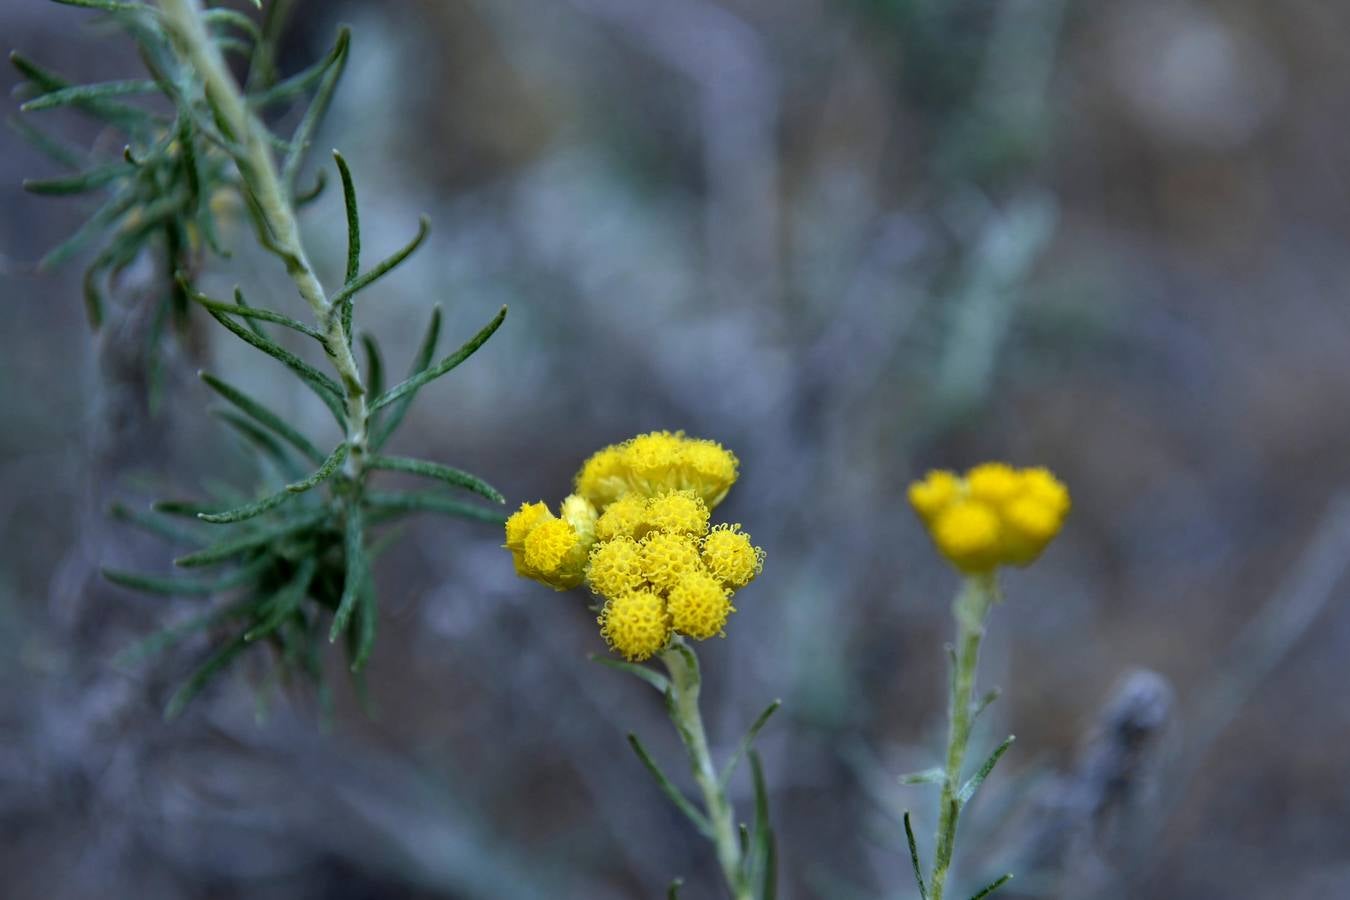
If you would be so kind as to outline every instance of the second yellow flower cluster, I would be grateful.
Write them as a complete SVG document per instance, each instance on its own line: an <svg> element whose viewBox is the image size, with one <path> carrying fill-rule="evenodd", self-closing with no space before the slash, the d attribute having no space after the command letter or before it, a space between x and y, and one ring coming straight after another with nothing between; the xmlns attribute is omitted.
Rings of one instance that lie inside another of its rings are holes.
<svg viewBox="0 0 1350 900"><path fill-rule="evenodd" d="M564 499L557 517L543 503L525 504L506 522L506 547L512 552L518 574L564 590L586 583L604 602L598 622L609 646L629 660L641 661L662 650L676 632L700 640L721 634L732 611L731 594L750 582L762 568L763 553L737 525L710 525L710 510L724 497L737 475L737 458L715 442L684 437L683 433L653 432L601 450L585 463L577 477L577 492Z"/></svg>
<svg viewBox="0 0 1350 900"><path fill-rule="evenodd" d="M987 572L1006 564L1024 566L1035 560L1061 529L1071 505L1067 488L1044 468L1015 469L1003 463L986 463L970 469L963 478L947 470L932 471L909 487L909 501L926 526L938 550L959 570L969 573Z"/></svg>

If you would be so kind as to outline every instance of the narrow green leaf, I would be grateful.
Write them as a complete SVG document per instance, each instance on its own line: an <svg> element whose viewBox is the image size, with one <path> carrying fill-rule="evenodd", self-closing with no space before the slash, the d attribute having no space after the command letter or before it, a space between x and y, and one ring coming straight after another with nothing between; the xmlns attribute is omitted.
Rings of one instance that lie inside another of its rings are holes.
<svg viewBox="0 0 1350 900"><path fill-rule="evenodd" d="M720 777L720 783L724 787L728 784L736 766L751 748L758 734L770 718L780 707L783 702L779 699L774 699L761 713L752 724L735 751L724 767Z"/></svg>
<svg viewBox="0 0 1350 900"><path fill-rule="evenodd" d="M43 256L36 266L39 271L48 271L63 263L81 249L89 239L101 232L113 221L124 214L134 206L137 198L134 193L123 188L96 210L73 234Z"/></svg>
<svg viewBox="0 0 1350 900"><path fill-rule="evenodd" d="M333 150L333 156L341 179L347 223L348 243L344 283L349 284L356 280L360 271L360 256L361 246L359 214L355 189L351 173L347 163L339 151Z"/></svg>
<svg viewBox="0 0 1350 900"><path fill-rule="evenodd" d="M105 100L109 98L158 92L158 85L152 80L142 80L138 79L85 85L75 85L50 91L20 105L20 112L35 112L70 105L87 106L90 101Z"/></svg>
<svg viewBox="0 0 1350 900"><path fill-rule="evenodd" d="M496 489L474 475L452 467L430 461L398 456L372 455L367 462L367 467L371 469L402 472L437 479L449 485L471 491L498 503L504 503L505 499Z"/></svg>
<svg viewBox="0 0 1350 900"><path fill-rule="evenodd" d="M344 26L339 29L338 37L332 52L333 61L325 71L313 98L291 140L291 148L283 162L281 175L284 184L293 189L299 170L314 134L329 106L337 84L345 67L350 43L350 29Z"/></svg>
<svg viewBox="0 0 1350 900"><path fill-rule="evenodd" d="M636 735L630 732L627 737L630 745L643 764L656 781L661 790L684 815L689 818L699 832L709 839L713 839L714 835L711 825L703 813L697 810L676 786L667 777L652 758Z"/></svg>
<svg viewBox="0 0 1350 900"><path fill-rule="evenodd" d="M368 569L365 574L365 584L361 592L357 614L355 648L349 670L354 674L361 673L369 658L374 646L377 628L377 597L372 578Z"/></svg>
<svg viewBox="0 0 1350 900"><path fill-rule="evenodd" d="M149 11L149 7L141 3L125 2L118 2L118 0L54 0L57 4L102 10L108 12L142 12Z"/></svg>
<svg viewBox="0 0 1350 900"><path fill-rule="evenodd" d="M428 368L434 355L439 336L441 321L440 306L435 305L427 329L409 371L409 378L414 377ZM385 416L381 419L372 439L372 447L377 451L399 427L415 396L416 388L392 405Z"/></svg>
<svg viewBox="0 0 1350 900"><path fill-rule="evenodd" d="M941 767L931 767L931 768L901 775L898 780L905 785L933 784L942 785L946 779L945 769Z"/></svg>
<svg viewBox="0 0 1350 900"><path fill-rule="evenodd" d="M109 510L109 515L116 520L126 522L172 542L194 546L204 546L207 542L202 536L183 529L152 513L133 510L120 503L113 503Z"/></svg>
<svg viewBox="0 0 1350 900"><path fill-rule="evenodd" d="M248 598L217 609L209 610L178 625L162 629L131 645L118 652L113 659L114 666L132 665L148 657L158 654L191 634L217 625L232 618L242 617L256 605L255 598Z"/></svg>
<svg viewBox="0 0 1350 900"><path fill-rule="evenodd" d="M507 313L507 307L503 306L497 315L482 329L457 351L434 365L409 378L377 398L371 406L372 411L377 410L407 395L415 392L428 383L442 376L455 368L469 357L488 340L502 323Z"/></svg>
<svg viewBox="0 0 1350 900"><path fill-rule="evenodd" d="M683 884L683 879L677 877L671 881L667 891L667 900L678 900L679 895L679 891Z"/></svg>
<svg viewBox="0 0 1350 900"><path fill-rule="evenodd" d="M262 36L258 27L251 18L236 11L222 8L213 8L205 11L203 17L208 25L236 28L246 33L255 41L261 40Z"/></svg>
<svg viewBox="0 0 1350 900"><path fill-rule="evenodd" d="M83 149L70 145L47 134L21 118L10 117L6 119L6 124L45 155L69 169L79 169L88 164L87 155Z"/></svg>
<svg viewBox="0 0 1350 900"><path fill-rule="evenodd" d="M259 319L246 313L240 313L248 326L252 330L261 337L267 337L267 334ZM246 299L240 287L236 285L233 290L235 306L245 309L253 309Z"/></svg>
<svg viewBox="0 0 1350 900"><path fill-rule="evenodd" d="M598 664L634 675L652 686L660 693L665 694L670 687L670 683L667 677L648 667L596 654L589 654L589 660Z"/></svg>
<svg viewBox="0 0 1350 900"><path fill-rule="evenodd" d="M161 117L153 116L141 109L114 101L86 96L75 104L84 111L128 132L143 128L149 123L159 121ZM63 77L16 52L11 52L10 62L34 87L45 93L49 93L78 87Z"/></svg>
<svg viewBox="0 0 1350 900"><path fill-rule="evenodd" d="M337 447L324 462L318 470L303 480L288 484L281 490L253 502L228 510L215 513L201 513L197 516L202 520L214 524L223 524L237 522L256 517L292 499L299 494L310 490L331 476L346 457L349 446L344 442Z"/></svg>
<svg viewBox="0 0 1350 900"><path fill-rule="evenodd" d="M230 664L248 645L241 633L213 655L174 693L166 707L164 715L166 719L171 720L177 717L192 699L196 697L215 674Z"/></svg>
<svg viewBox="0 0 1350 900"><path fill-rule="evenodd" d="M364 584L368 567L364 546L364 533L363 512L360 505L353 503L348 506L344 535L345 568L343 590L329 633L329 641L334 643L345 630L352 615L356 610Z"/></svg>
<svg viewBox="0 0 1350 900"><path fill-rule="evenodd" d="M325 339L323 334L313 328L287 316L264 309L239 304L238 300L243 297L241 293L236 293L236 304L229 304L213 300L200 292L190 291L189 295L192 300L208 310L249 319L264 321L284 326L312 338L322 344ZM263 333L256 329L252 329L256 335L264 340L269 340Z"/></svg>
<svg viewBox="0 0 1350 900"><path fill-rule="evenodd" d="M102 187L118 178L129 175L133 171L123 160L115 163L100 166L68 176L50 179L27 179L22 182L23 189L35 194L56 196L82 193Z"/></svg>
<svg viewBox="0 0 1350 900"><path fill-rule="evenodd" d="M910 811L906 810L903 815L903 820L913 872L920 895L921 900L928 900L928 894L922 871L919 855L911 821Z"/></svg>
<svg viewBox="0 0 1350 900"><path fill-rule="evenodd" d="M1010 735L993 751L980 768L960 789L956 797L957 802L962 806L966 804L993 769L999 760L1015 741L1015 736Z"/></svg>
<svg viewBox="0 0 1350 900"><path fill-rule="evenodd" d="M258 548L263 547L280 539L315 526L328 516L328 510L315 510L302 515L289 519L267 528L258 530L235 538L227 539L197 552L179 558L174 561L175 565L186 568L199 567L213 565Z"/></svg>
<svg viewBox="0 0 1350 900"><path fill-rule="evenodd" d="M295 574L270 601L266 615L243 634L246 642L254 642L273 633L287 618L293 614L303 600L313 579L317 566L316 562L312 557L302 560Z"/></svg>
<svg viewBox="0 0 1350 900"><path fill-rule="evenodd" d="M298 209L305 207L321 196L327 185L328 176L324 169L317 169L314 176L314 183L309 189L295 192L293 198L294 205Z"/></svg>
<svg viewBox="0 0 1350 900"><path fill-rule="evenodd" d="M340 426L345 427L345 414L342 407L342 390L336 382L279 345L241 326L226 314L208 308L209 314L242 340L281 362L298 375L314 392L334 416Z"/></svg>
<svg viewBox="0 0 1350 900"><path fill-rule="evenodd" d="M288 482L301 478L307 470L288 447L284 446L275 436L247 417L231 409L215 409L210 412L233 429L264 459L270 462L282 479Z"/></svg>
<svg viewBox="0 0 1350 900"><path fill-rule="evenodd" d="M326 56L312 65L264 90L255 92L248 97L248 103L259 108L288 101L303 94L318 84L333 64L339 61L346 52L346 45L340 39Z"/></svg>
<svg viewBox="0 0 1350 900"><path fill-rule="evenodd" d="M976 720L993 703L1000 697L1001 693L1000 689L994 688L985 693L976 705L972 713L972 722Z"/></svg>
<svg viewBox="0 0 1350 900"><path fill-rule="evenodd" d="M225 578L212 581L203 581L150 576L105 568L100 571L112 583L133 590L170 596L187 595L210 595L234 588L250 580L257 572L257 566L246 566Z"/></svg>
<svg viewBox="0 0 1350 900"><path fill-rule="evenodd" d="M414 238L393 254L383 260L367 272L358 276L350 277L339 291L334 296L331 301L333 306L345 309L352 301L355 295L394 269L408 258L421 244L429 234L430 224L429 219L424 215L419 218L418 230Z"/></svg>
<svg viewBox="0 0 1350 900"><path fill-rule="evenodd" d="M259 402L254 400L243 392L209 373L199 372L199 377L226 400L289 443L316 464L321 463L326 457L311 442L288 424L278 415Z"/></svg>
<svg viewBox="0 0 1350 900"><path fill-rule="evenodd" d="M367 364L367 381L366 388L369 396L378 396L384 389L383 361L377 342L371 334L363 333L361 337Z"/></svg>
<svg viewBox="0 0 1350 900"><path fill-rule="evenodd" d="M752 749L747 751L752 773L752 782L754 790L755 820L751 831L752 837L751 854L747 862L752 880L762 883L771 882L776 886L776 873L770 873L770 862L774 860L775 853L772 847L772 829L769 818L767 790L761 761L757 752Z"/></svg>
<svg viewBox="0 0 1350 900"><path fill-rule="evenodd" d="M414 512L433 512L500 525L505 523L507 517L494 509L486 509L461 502L438 493L418 492L370 491L365 496L367 506L376 516L378 521L384 521L401 513Z"/></svg>
<svg viewBox="0 0 1350 900"><path fill-rule="evenodd" d="M1002 876L972 896L971 900L982 900L992 894L998 889L1013 878L1013 874L1009 873Z"/></svg>

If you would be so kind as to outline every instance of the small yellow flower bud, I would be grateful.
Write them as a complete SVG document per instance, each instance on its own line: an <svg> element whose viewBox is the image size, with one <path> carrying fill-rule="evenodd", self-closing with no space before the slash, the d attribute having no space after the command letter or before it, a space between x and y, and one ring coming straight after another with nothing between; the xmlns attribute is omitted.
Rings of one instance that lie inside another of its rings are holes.
<svg viewBox="0 0 1350 900"><path fill-rule="evenodd" d="M968 573L991 571L1000 561L1002 527L995 511L982 501L962 500L950 506L938 515L932 529L932 536L940 552L959 569Z"/></svg>
<svg viewBox="0 0 1350 900"><path fill-rule="evenodd" d="M660 596L647 590L637 590L607 601L597 621L601 627L601 634L611 649L629 661L638 662L648 659L666 646L671 636L670 617Z"/></svg>
<svg viewBox="0 0 1350 900"><path fill-rule="evenodd" d="M640 547L631 537L619 537L595 545L591 552L586 578L591 588L602 597L612 599L645 586Z"/></svg>
<svg viewBox="0 0 1350 900"><path fill-rule="evenodd" d="M704 572L693 572L683 577L668 593L667 603L673 629L694 639L703 640L722 633L728 617L735 610L730 601L728 592L716 578Z"/></svg>
<svg viewBox="0 0 1350 900"><path fill-rule="evenodd" d="M702 558L709 572L730 589L735 590L745 586L761 571L764 557L764 550L753 545L748 535L741 531L739 524L729 525L724 523L713 527L703 541Z"/></svg>
<svg viewBox="0 0 1350 900"><path fill-rule="evenodd" d="M915 482L909 488L908 499L915 511L925 523L931 525L937 515L961 497L962 487L960 479L953 472L942 470L935 470L928 473L923 480Z"/></svg>
<svg viewBox="0 0 1350 900"><path fill-rule="evenodd" d="M577 494L571 494L562 501L560 512L561 517L571 525L585 543L590 544L595 540L595 526L597 519L597 512L594 506L583 497Z"/></svg>
<svg viewBox="0 0 1350 900"><path fill-rule="evenodd" d="M683 576L702 569L698 548L694 540L688 536L654 532L647 535L640 544L643 577L660 591L671 589Z"/></svg>
<svg viewBox="0 0 1350 900"><path fill-rule="evenodd" d="M691 490L682 490L660 495L647 501L643 521L649 529L662 532L701 535L708 529L709 511L703 500Z"/></svg>
<svg viewBox="0 0 1350 900"><path fill-rule="evenodd" d="M609 505L596 521L595 534L598 540L610 540L617 537L639 537L641 532L645 531L644 521L645 515L645 500L638 495L631 494L623 496Z"/></svg>

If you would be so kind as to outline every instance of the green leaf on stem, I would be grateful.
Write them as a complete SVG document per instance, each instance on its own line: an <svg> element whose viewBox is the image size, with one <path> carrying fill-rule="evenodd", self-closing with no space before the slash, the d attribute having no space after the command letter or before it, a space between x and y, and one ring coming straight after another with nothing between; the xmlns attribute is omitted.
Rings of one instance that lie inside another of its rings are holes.
<svg viewBox="0 0 1350 900"><path fill-rule="evenodd" d="M265 615L244 634L245 641L253 642L274 632L298 609L307 592L315 574L317 563L313 558L305 558L301 563L292 579L268 602Z"/></svg>
<svg viewBox="0 0 1350 900"><path fill-rule="evenodd" d="M712 826L704 815L696 809L677 787L667 777L652 758L636 735L631 733L627 735L630 745L648 771L657 782L660 788L678 809L688 817L698 831L710 840L714 837Z"/></svg>
<svg viewBox="0 0 1350 900"><path fill-rule="evenodd" d="M649 684L664 695L670 686L670 682L667 677L652 669L645 666L596 654L590 654L588 658L592 662L631 674Z"/></svg>
<svg viewBox="0 0 1350 900"><path fill-rule="evenodd" d="M91 101L99 101L114 97L153 93L160 89L154 80L134 80L116 81L85 85L75 85L48 91L20 105L20 112L34 112L66 106L89 106Z"/></svg>
<svg viewBox="0 0 1350 900"><path fill-rule="evenodd" d="M193 546L204 546L207 542L202 536L177 526L152 512L133 510L120 503L113 503L109 509L109 515L116 520L131 524L171 542Z"/></svg>
<svg viewBox="0 0 1350 900"><path fill-rule="evenodd" d="M503 525L507 517L495 509L486 509L456 500L438 493L428 492L370 491L365 494L366 505L375 515L375 521L385 521L402 513L419 512L432 512L499 525Z"/></svg>
<svg viewBox="0 0 1350 900"><path fill-rule="evenodd" d="M186 568L199 567L214 565L258 548L266 546L278 540L312 527L328 516L328 510L313 510L301 516L284 520L268 528L258 530L235 538L227 539L197 552L179 558L174 561L175 565Z"/></svg>
<svg viewBox="0 0 1350 900"><path fill-rule="evenodd" d="M409 379L428 369L434 355L442 322L440 307L435 305L429 323L409 372ZM381 419L372 439L372 447L378 450L399 427L416 394L416 387L394 403Z"/></svg>
<svg viewBox="0 0 1350 900"><path fill-rule="evenodd" d="M678 877L672 880L667 890L667 900L678 900L679 891L683 884L683 879Z"/></svg>
<svg viewBox="0 0 1350 900"><path fill-rule="evenodd" d="M232 305L216 301L197 291L188 291L190 298L207 310L252 320L259 320L281 325L308 336L322 344L325 339L324 335L315 329L290 317L265 309L248 306L246 302L240 303L243 297L242 293L236 289L236 303ZM250 321L250 327L254 334L263 340L269 340L263 332L253 326Z"/></svg>
<svg viewBox="0 0 1350 900"><path fill-rule="evenodd" d="M927 769L902 775L899 778L900 782L905 785L932 784L942 785L946 779L945 770L941 767L932 767Z"/></svg>
<svg viewBox="0 0 1350 900"><path fill-rule="evenodd" d="M913 871L919 891L921 900L928 900L927 888L923 877L921 864L911 820L910 811L906 810L903 815L903 822Z"/></svg>
<svg viewBox="0 0 1350 900"><path fill-rule="evenodd" d="M383 373L384 369L382 356L377 343L373 336L363 333L361 339L367 363L367 380L366 389L369 396L377 396L383 391L384 383Z"/></svg>
<svg viewBox="0 0 1350 900"><path fill-rule="evenodd" d="M496 489L474 475L452 467L426 460L395 456L375 455L369 458L367 465L372 469L402 472L437 479L449 485L471 491L498 503L504 503L505 499Z"/></svg>
<svg viewBox="0 0 1350 900"><path fill-rule="evenodd" d="M501 324L507 314L507 307L503 306L495 317L457 351L434 365L409 378L377 398L371 406L371 410L377 410L407 395L415 392L428 383L442 376L452 370L468 358L488 340Z"/></svg>
<svg viewBox="0 0 1350 900"><path fill-rule="evenodd" d="M286 485L283 489L251 503L232 509L216 513L198 513L198 519L214 524L222 524L242 521L262 514L315 487L333 475L347 456L348 446L345 442L337 446L316 472L306 478Z"/></svg>
<svg viewBox="0 0 1350 900"><path fill-rule="evenodd" d="M165 718L171 720L179 716L189 702L197 696L213 676L232 662L248 645L242 632L214 654L190 676L188 680L174 693L166 707L164 714Z"/></svg>
<svg viewBox="0 0 1350 900"><path fill-rule="evenodd" d="M997 688L993 688L984 694L974 708L972 715L972 723L991 705L1000 697L1001 691Z"/></svg>
<svg viewBox="0 0 1350 900"><path fill-rule="evenodd" d="M972 896L970 900L982 900L995 892L1000 887L1012 879L1013 875L1009 873L1002 876Z"/></svg>
<svg viewBox="0 0 1350 900"><path fill-rule="evenodd" d="M774 699L761 713L752 724L740 743L724 767L719 779L720 784L725 788L741 758L749 752L755 739L760 731L776 711L780 708L782 703L781 699Z"/></svg>
<svg viewBox="0 0 1350 900"><path fill-rule="evenodd" d="M999 760L1015 741L1015 736L1010 735L993 751L980 768L960 789L956 796L956 800L962 807L966 804L993 769Z"/></svg>
<svg viewBox="0 0 1350 900"><path fill-rule="evenodd" d="M326 457L310 441L283 420L279 415L233 386L208 373L199 372L199 377L210 387L226 400L234 405L247 415L276 434L315 463L321 463Z"/></svg>
<svg viewBox="0 0 1350 900"><path fill-rule="evenodd" d="M430 226L429 219L424 215L419 218L418 232L408 243L364 274L349 277L342 288L333 297L331 301L333 306L346 309L356 294L390 272L407 259L421 244L429 234Z"/></svg>
<svg viewBox="0 0 1350 900"><path fill-rule="evenodd" d="M315 132L330 104L338 81L342 74L347 60L351 34L350 29L344 26L339 29L337 40L329 56L330 61L321 76L318 88L291 140L291 147L283 162L281 174L283 183L292 189L301 164Z"/></svg>
<svg viewBox="0 0 1350 900"><path fill-rule="evenodd" d="M128 175L133 171L123 160L115 163L101 165L72 175L49 179L26 179L21 183L24 189L34 194L57 196L81 193L100 188L117 179Z"/></svg>
<svg viewBox="0 0 1350 900"><path fill-rule="evenodd" d="M347 506L344 539L345 570L342 595L329 632L329 642L334 642L346 629L352 614L356 611L359 599L364 588L368 563L364 548L364 525L361 505L353 502Z"/></svg>

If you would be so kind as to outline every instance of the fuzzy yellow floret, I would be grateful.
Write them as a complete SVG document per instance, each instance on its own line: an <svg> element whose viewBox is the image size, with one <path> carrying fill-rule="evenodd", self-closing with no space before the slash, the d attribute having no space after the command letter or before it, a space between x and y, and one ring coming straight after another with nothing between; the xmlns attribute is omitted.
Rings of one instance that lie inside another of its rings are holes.
<svg viewBox="0 0 1350 900"><path fill-rule="evenodd" d="M709 511L703 500L691 490L681 490L660 495L647 501L642 521L649 529L662 532L701 535L708 529Z"/></svg>
<svg viewBox="0 0 1350 900"><path fill-rule="evenodd" d="M702 569L698 548L694 540L688 536L653 532L644 537L640 545L643 577L658 590L669 590L685 576Z"/></svg>
<svg viewBox="0 0 1350 900"><path fill-rule="evenodd" d="M522 503L521 507L506 520L505 527L505 535L506 547L516 552L523 552L525 541L529 533L541 520L552 517L546 505L542 502Z"/></svg>
<svg viewBox="0 0 1350 900"><path fill-rule="evenodd" d="M628 491L624 453L620 446L608 446L594 454L585 462L576 478L576 492L584 497L601 510Z"/></svg>
<svg viewBox="0 0 1350 900"><path fill-rule="evenodd" d="M910 504L925 523L931 524L936 516L960 497L963 489L961 480L952 472L943 470L936 470L928 472L924 479L913 483L908 490L908 497Z"/></svg>
<svg viewBox="0 0 1350 900"><path fill-rule="evenodd" d="M688 438L681 432L657 431L638 435L628 441L604 448L586 461L576 479L577 492L588 499L602 512L610 504L629 493L649 498L675 490L691 490L711 509L722 500L737 477L739 463L734 454L710 440Z"/></svg>
<svg viewBox="0 0 1350 900"><path fill-rule="evenodd" d="M628 494L607 506L596 522L595 533L598 540L608 540L618 537L638 537L645 529L645 514L646 500L638 495Z"/></svg>
<svg viewBox="0 0 1350 900"><path fill-rule="evenodd" d="M704 572L694 572L683 577L668 593L667 604L673 629L694 639L702 640L721 634L730 614L735 611L730 601L730 594L716 578Z"/></svg>
<svg viewBox="0 0 1350 900"><path fill-rule="evenodd" d="M996 513L988 504L973 500L961 500L950 506L938 515L933 525L932 536L940 552L960 570L970 573L992 570L1001 560L1002 526Z"/></svg>
<svg viewBox="0 0 1350 900"><path fill-rule="evenodd" d="M595 508L589 501L577 494L571 494L562 501L560 510L561 518L569 523L585 543L590 544L595 540L595 527L597 519L597 512Z"/></svg>
<svg viewBox="0 0 1350 900"><path fill-rule="evenodd" d="M591 588L600 596L611 599L633 591L645 584L640 546L631 537L619 537L596 544L591 551L586 577Z"/></svg>
<svg viewBox="0 0 1350 900"><path fill-rule="evenodd" d="M611 649L630 661L638 662L648 659L666 646L671 636L670 616L661 597L649 591L638 590L608 600L597 620L601 627L601 634Z"/></svg>
<svg viewBox="0 0 1350 900"><path fill-rule="evenodd" d="M579 585L582 581L589 548L572 526L564 520L550 517L532 529L525 541L523 563L530 576L559 590L565 590Z"/></svg>
<svg viewBox="0 0 1350 900"><path fill-rule="evenodd" d="M753 545L749 535L741 531L739 524L729 525L724 523L713 527L704 539L702 549L702 559L710 573L733 591L749 583L762 569L764 554L762 549Z"/></svg>
<svg viewBox="0 0 1350 900"><path fill-rule="evenodd" d="M683 449L684 486L693 489L699 494L710 509L719 504L738 477L739 461L735 455L714 441L699 439L688 440Z"/></svg>
<svg viewBox="0 0 1350 900"><path fill-rule="evenodd" d="M1012 500L1020 492L1023 483L1021 475L1009 465L1002 463L986 463L975 467L967 472L965 479L968 496L998 508Z"/></svg>

